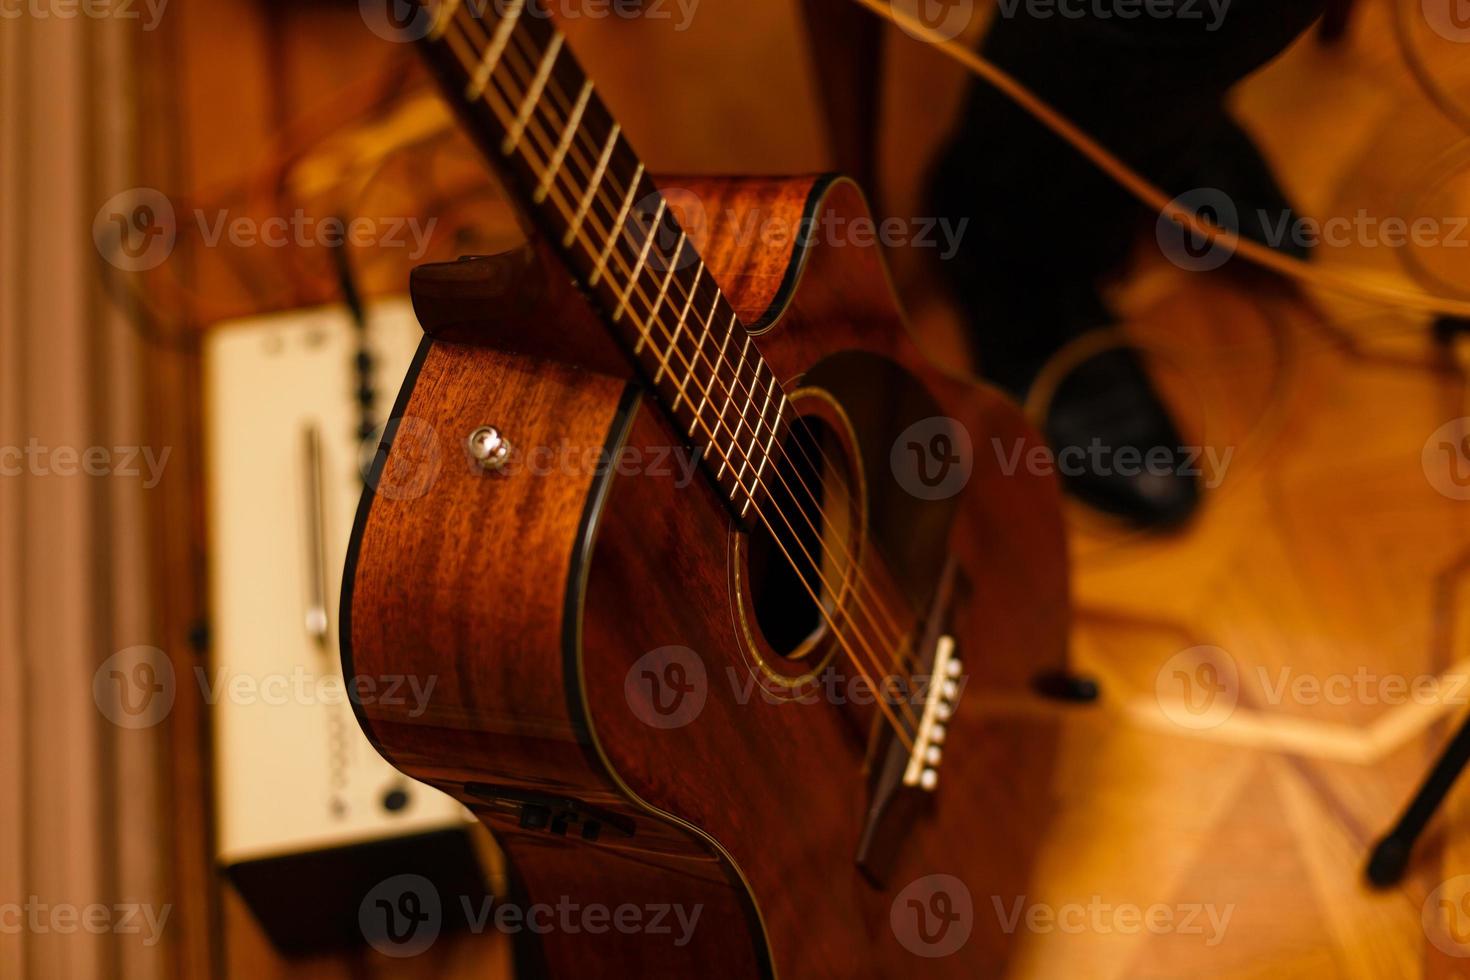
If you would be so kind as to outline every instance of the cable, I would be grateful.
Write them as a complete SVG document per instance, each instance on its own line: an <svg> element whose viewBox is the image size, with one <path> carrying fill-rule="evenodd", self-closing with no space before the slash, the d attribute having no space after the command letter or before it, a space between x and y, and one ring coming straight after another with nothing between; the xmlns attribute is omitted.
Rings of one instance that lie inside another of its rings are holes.
<svg viewBox="0 0 1470 980"><path fill-rule="evenodd" d="M995 87L1102 170L1107 175L1151 209L1217 245L1229 249L1256 264L1306 284L1383 304L1425 313L1470 318L1470 301L1448 298L1413 289L1370 282L1357 270L1330 270L1317 268L1208 222L1176 204L1164 192L1101 145L1087 133L1049 105L1017 79L956 40L945 37L906 11L896 10L882 0L852 0L922 42L941 51L972 74Z"/></svg>

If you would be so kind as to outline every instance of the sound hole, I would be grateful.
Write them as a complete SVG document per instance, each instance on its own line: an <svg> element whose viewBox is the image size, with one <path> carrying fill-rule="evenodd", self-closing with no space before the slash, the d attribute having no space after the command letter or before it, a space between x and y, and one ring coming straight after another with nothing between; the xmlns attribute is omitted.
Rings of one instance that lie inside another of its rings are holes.
<svg viewBox="0 0 1470 980"><path fill-rule="evenodd" d="M836 622L845 597L851 564L858 551L851 535L855 524L853 488L855 477L850 473L842 441L826 419L806 414L791 429L774 463L776 472L765 481L770 495L761 508L765 519L750 536L749 567L754 618L774 653L796 660L807 658L829 631L829 619Z"/></svg>

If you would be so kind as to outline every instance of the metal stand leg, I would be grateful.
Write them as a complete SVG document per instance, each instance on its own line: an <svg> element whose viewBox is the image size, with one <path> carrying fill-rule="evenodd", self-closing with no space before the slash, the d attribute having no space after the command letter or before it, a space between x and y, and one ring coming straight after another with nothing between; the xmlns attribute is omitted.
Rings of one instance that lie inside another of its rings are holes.
<svg viewBox="0 0 1470 980"><path fill-rule="evenodd" d="M1426 825L1433 816L1470 758L1470 716L1466 717L1454 737L1446 747L1393 829L1374 847L1365 870L1369 882L1378 887L1388 887L1397 883L1404 873L1414 845Z"/></svg>

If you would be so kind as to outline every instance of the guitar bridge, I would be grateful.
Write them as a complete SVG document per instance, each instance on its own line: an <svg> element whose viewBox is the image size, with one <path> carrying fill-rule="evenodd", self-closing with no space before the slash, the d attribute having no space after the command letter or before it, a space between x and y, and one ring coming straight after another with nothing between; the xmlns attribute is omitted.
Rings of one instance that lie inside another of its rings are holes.
<svg viewBox="0 0 1470 980"><path fill-rule="evenodd" d="M931 607L920 650L925 651L929 680L917 726L909 742L891 730L875 758L872 772L870 800L855 860L864 875L880 887L885 883L903 838L926 806L931 805L938 781L948 723L956 709L963 669L954 637L944 630L955 589L957 566L951 558L944 568Z"/></svg>
<svg viewBox="0 0 1470 980"><path fill-rule="evenodd" d="M933 657L929 685L923 711L903 779L903 785L931 792L937 787L939 766L942 759L942 747L947 733L945 726L955 709L959 693L959 679L963 670L962 663L956 654L954 637L946 634L939 637Z"/></svg>

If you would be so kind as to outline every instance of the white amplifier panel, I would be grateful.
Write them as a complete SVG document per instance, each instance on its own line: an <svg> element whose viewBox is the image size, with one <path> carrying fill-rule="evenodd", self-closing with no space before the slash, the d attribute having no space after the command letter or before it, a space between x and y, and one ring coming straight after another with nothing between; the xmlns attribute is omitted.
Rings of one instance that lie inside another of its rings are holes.
<svg viewBox="0 0 1470 980"><path fill-rule="evenodd" d="M213 711L219 857L223 865L463 825L471 817L452 799L400 775L379 756L357 726L340 674L337 616L344 557L362 486L365 453L360 449L356 333L345 309L335 306L224 324L210 331L204 347L212 650L209 668L195 673ZM391 300L368 307L368 343L374 357L377 423L387 417L422 333L406 300ZM364 697L396 697L411 705L430 694L427 678L363 678Z"/></svg>

